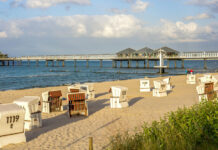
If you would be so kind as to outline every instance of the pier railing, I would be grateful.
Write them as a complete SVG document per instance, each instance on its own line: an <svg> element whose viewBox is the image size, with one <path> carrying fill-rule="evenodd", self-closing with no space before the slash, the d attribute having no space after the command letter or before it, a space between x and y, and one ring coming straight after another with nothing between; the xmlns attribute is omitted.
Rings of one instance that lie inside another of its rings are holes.
<svg viewBox="0 0 218 150"><path fill-rule="evenodd" d="M133 55L127 56L119 57L115 54L92 54L88 55L56 55L38 56L28 56L5 58L1 58L1 60L124 60L131 59L135 60L146 59L159 59L159 56L131 56ZM180 55L164 56L164 59L218 59L218 51L214 52L182 52L178 54Z"/></svg>
<svg viewBox="0 0 218 150"><path fill-rule="evenodd" d="M100 60L102 59L107 60L111 60L115 58L116 56L117 55L110 54L106 54L104 55L58 55L60 56L56 55L42 56L25 56L19 57L19 59L24 60Z"/></svg>

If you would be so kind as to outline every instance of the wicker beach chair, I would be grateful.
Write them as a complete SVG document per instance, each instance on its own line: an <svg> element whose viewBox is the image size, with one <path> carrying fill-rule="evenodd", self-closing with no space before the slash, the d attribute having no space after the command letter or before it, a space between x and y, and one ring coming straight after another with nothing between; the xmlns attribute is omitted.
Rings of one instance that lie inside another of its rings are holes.
<svg viewBox="0 0 218 150"><path fill-rule="evenodd" d="M170 81L171 77L166 77L168 78L163 79L163 81L166 85L166 89L167 91L171 91L172 89L172 87Z"/></svg>
<svg viewBox="0 0 218 150"><path fill-rule="evenodd" d="M217 97L217 94L215 90L214 92L214 83L212 82L207 82L209 83L200 84L200 85L196 87L197 92L199 96L199 102L203 101L201 100L203 99L208 100L212 100Z"/></svg>
<svg viewBox="0 0 218 150"><path fill-rule="evenodd" d="M86 97L87 99L91 99L95 98L95 94L94 85L93 83L84 83L86 84L81 84L80 87L80 92L82 92L86 93Z"/></svg>
<svg viewBox="0 0 218 150"><path fill-rule="evenodd" d="M154 83L153 96L158 97L168 96L167 95L167 85L164 81L160 80L156 80L158 81L153 81Z"/></svg>
<svg viewBox="0 0 218 150"><path fill-rule="evenodd" d="M150 83L149 79L140 79L140 92L150 92L151 90Z"/></svg>
<svg viewBox="0 0 218 150"><path fill-rule="evenodd" d="M72 117L72 115L77 114L82 114L86 116L88 116L88 105L85 97L85 93L69 93L67 94L69 109L69 116Z"/></svg>
<svg viewBox="0 0 218 150"><path fill-rule="evenodd" d="M186 81L187 84L195 84L196 82L196 75L192 74L187 74Z"/></svg>
<svg viewBox="0 0 218 150"><path fill-rule="evenodd" d="M78 83L73 85L72 85L68 87L68 91L69 93L73 93L80 92L80 84Z"/></svg>
<svg viewBox="0 0 218 150"><path fill-rule="evenodd" d="M49 91L42 93L42 99L43 97L42 105L43 109L42 107L42 112L47 113L58 111L61 111L62 110L61 106L62 108L62 100L59 98L63 95L62 94L60 90L56 91Z"/></svg>
<svg viewBox="0 0 218 150"><path fill-rule="evenodd" d="M110 99L110 104L111 108L121 108L128 107L129 105L127 101L128 100L127 97L127 92L128 88L127 87L119 86L113 86L111 87L112 95Z"/></svg>

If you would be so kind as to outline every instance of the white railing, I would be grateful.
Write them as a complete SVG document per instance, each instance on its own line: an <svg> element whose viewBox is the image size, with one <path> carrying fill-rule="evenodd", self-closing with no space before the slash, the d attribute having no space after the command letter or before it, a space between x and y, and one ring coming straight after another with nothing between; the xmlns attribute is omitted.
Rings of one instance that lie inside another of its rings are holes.
<svg viewBox="0 0 218 150"><path fill-rule="evenodd" d="M24 56L15 58L11 58L11 59L22 60L102 60L100 59L105 60L122 59L155 59L160 57L158 56L127 56L119 57L115 54L99 54L93 55L95 54L91 54L89 55L57 55L39 56ZM184 58L185 59L200 58L198 59L205 58L218 58L218 52L182 52L177 56L165 56L164 59L176 58L180 59Z"/></svg>
<svg viewBox="0 0 218 150"><path fill-rule="evenodd" d="M76 60L74 59L83 60L101 60L99 59L109 60L114 59L118 56L109 54L108 55L104 54L106 55L61 55L59 56L55 55L51 56L53 55L47 56L27 56L19 57L19 59L24 60Z"/></svg>
<svg viewBox="0 0 218 150"><path fill-rule="evenodd" d="M218 52L183 52L185 53L180 53L180 55L179 56L183 58L213 58L218 57Z"/></svg>

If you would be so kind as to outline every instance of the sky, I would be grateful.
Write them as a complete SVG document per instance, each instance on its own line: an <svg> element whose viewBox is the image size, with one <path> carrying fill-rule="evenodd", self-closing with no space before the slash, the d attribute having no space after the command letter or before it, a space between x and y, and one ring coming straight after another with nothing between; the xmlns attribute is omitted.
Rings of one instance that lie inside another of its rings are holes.
<svg viewBox="0 0 218 150"><path fill-rule="evenodd" d="M85 54L113 54L126 48L132 48L136 50L146 47L156 49L165 46L184 52L201 51L218 51L218 0L110 0L106 1L100 0L0 0L0 51L7 54L12 57L25 56L48 55L62 55Z"/></svg>

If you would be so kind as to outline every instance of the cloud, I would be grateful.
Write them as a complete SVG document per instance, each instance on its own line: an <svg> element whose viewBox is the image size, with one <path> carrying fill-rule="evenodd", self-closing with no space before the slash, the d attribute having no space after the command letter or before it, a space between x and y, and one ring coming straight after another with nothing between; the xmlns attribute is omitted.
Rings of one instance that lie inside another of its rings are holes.
<svg viewBox="0 0 218 150"><path fill-rule="evenodd" d="M20 0L13 0L10 4L11 6L16 7L20 6L30 8L47 8L58 5L59 4L72 4L85 5L89 5L91 3L90 0L28 0L24 1Z"/></svg>
<svg viewBox="0 0 218 150"><path fill-rule="evenodd" d="M0 0L0 2L6 2L8 0Z"/></svg>
<svg viewBox="0 0 218 150"><path fill-rule="evenodd" d="M161 25L160 32L159 30L161 36L160 37L162 42L168 41L169 42L197 42L211 40L210 36L212 33L214 29L209 26L200 26L196 23L195 22L191 22L186 24L184 22L180 21L174 22L176 23L167 20L161 19L162 27ZM218 37L218 35L215 36Z"/></svg>
<svg viewBox="0 0 218 150"><path fill-rule="evenodd" d="M202 7L206 7L212 11L216 13L218 13L218 0L189 0L189 2L187 3L194 5L201 6Z"/></svg>
<svg viewBox="0 0 218 150"><path fill-rule="evenodd" d="M123 0L128 3L132 3L136 0Z"/></svg>
<svg viewBox="0 0 218 150"><path fill-rule="evenodd" d="M164 43L173 42L194 42L214 40L218 40L218 33L217 31L218 25L214 24L214 25L201 26L195 22L191 22L185 23L181 21L172 22L172 21L161 19L159 24L154 25L150 25L132 15L119 14L115 15L96 15L92 16L86 15L61 16L57 17L51 16L30 18L28 19L11 20L5 21L0 20L0 29L6 33L1 33L1 36L6 38L17 39L26 37L33 38L38 38L51 39L55 38L61 41L67 38L70 39L118 39L116 40L131 38L136 38L148 42L152 42L156 41Z"/></svg>
<svg viewBox="0 0 218 150"><path fill-rule="evenodd" d="M147 8L149 4L148 2L140 1L142 0L138 0L131 6L133 7L131 7L133 12L144 12Z"/></svg>
<svg viewBox="0 0 218 150"><path fill-rule="evenodd" d="M6 32L0 32L0 38L7 38L7 36Z"/></svg>
<svg viewBox="0 0 218 150"><path fill-rule="evenodd" d="M111 8L109 11L115 14L123 14L127 12L127 10L125 9Z"/></svg>
<svg viewBox="0 0 218 150"><path fill-rule="evenodd" d="M184 18L186 21L190 21L197 20L207 19L214 18L214 16L204 13L200 14L196 16L188 16Z"/></svg>
<svg viewBox="0 0 218 150"><path fill-rule="evenodd" d="M141 25L139 20L134 17L130 15L116 15L112 17L110 16L104 16L97 18L96 19L98 25L98 29L95 30L92 34L92 36L97 37L113 38L117 38L133 36L137 31L141 29Z"/></svg>

